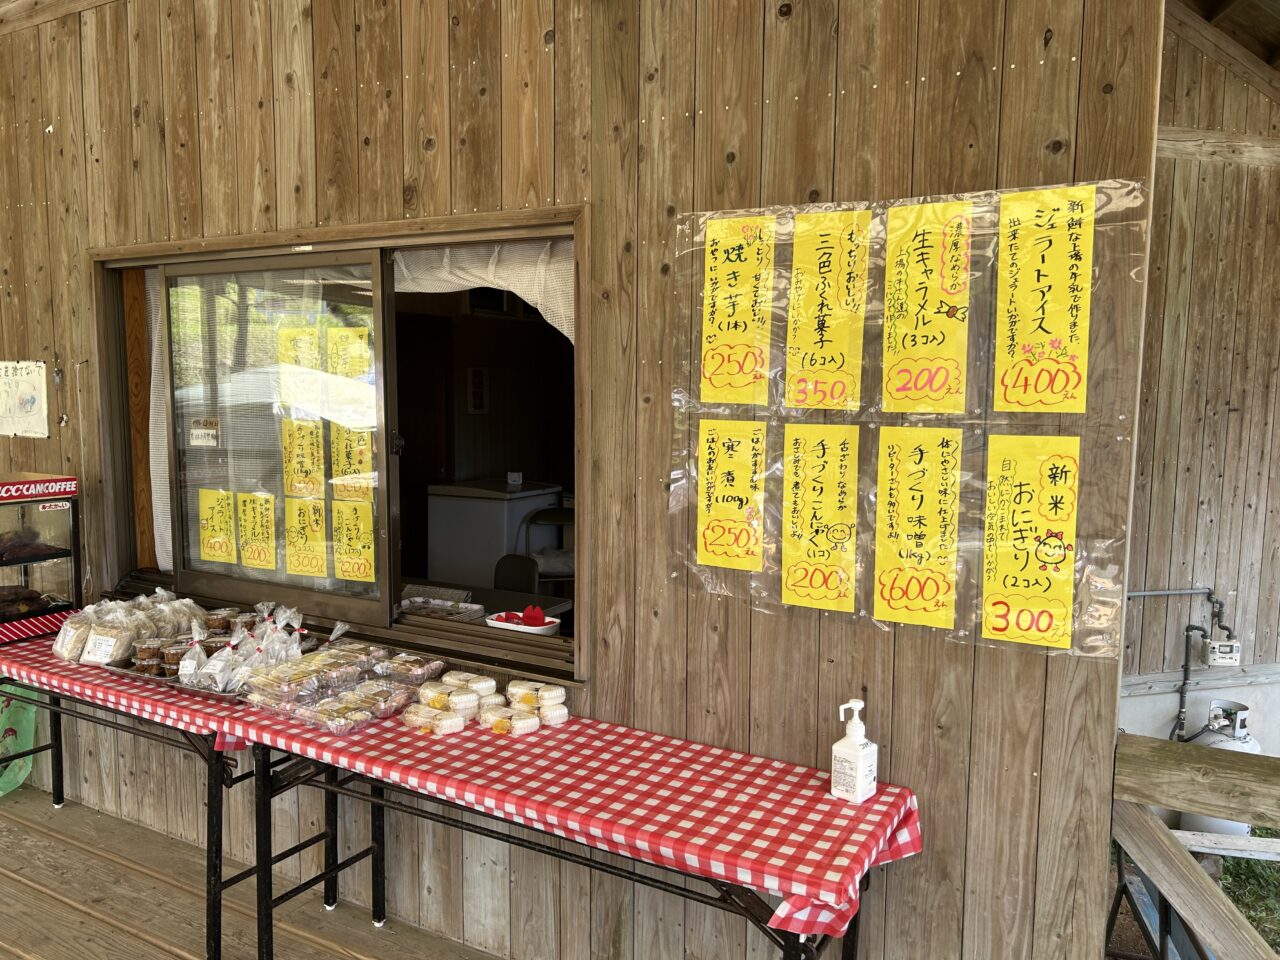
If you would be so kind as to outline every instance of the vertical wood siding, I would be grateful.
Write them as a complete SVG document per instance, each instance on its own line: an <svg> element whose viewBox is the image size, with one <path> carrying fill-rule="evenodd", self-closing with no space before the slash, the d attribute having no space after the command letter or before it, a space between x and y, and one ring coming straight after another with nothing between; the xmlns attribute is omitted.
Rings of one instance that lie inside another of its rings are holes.
<svg viewBox="0 0 1280 960"><path fill-rule="evenodd" d="M95 341L84 250L99 244L254 233L265 230L590 202L586 284L591 463L597 572L592 680L578 705L593 715L804 763L827 764L837 703L862 690L887 777L914 787L923 799L926 854L875 875L864 905L864 958L1082 958L1100 955L1117 666L949 644L910 626L887 632L816 612L756 613L748 600L709 595L669 565L672 543L686 532L666 511L675 340L689 336L693 297L677 298L676 217L691 210L895 197L1150 173L1161 29L1159 0L798 0L109 0L30 27L0 30L0 125L12 146L0 153L0 344L6 357L45 357L63 376L50 386L54 439L0 441L0 466L71 470L85 478L89 567L102 550ZM1271 435L1274 379L1278 338L1261 336L1261 305L1278 292L1267 256L1278 211L1252 201L1278 185L1258 170L1209 172L1188 161L1161 161L1149 339L1156 345L1144 375L1140 467L1152 491L1135 523L1135 571L1252 577L1258 656L1275 656L1280 581L1263 575L1280 546L1280 484L1254 455ZM538 855L392 816L391 911L401 919L515 959L748 960L770 954L744 921ZM203 829L199 764L140 741L67 725L73 797L192 841ZM1175 40L1160 111L1189 125L1205 111L1226 129L1270 129L1276 111ZM1190 280L1174 238L1212 240L1242 264L1205 291ZM1194 519L1210 493L1214 525L1275 530L1244 551L1227 550L1211 533L1167 527L1175 513ZM1165 613L1133 619L1129 661L1163 667ZM281 801L279 847L316 825L319 803L307 794ZM249 795L240 789L228 805L227 853L242 859L252 853ZM1122 470L1091 525L1123 519ZM1225 342L1196 327L1193 303L1233 330ZM1187 424L1182 414L1225 390L1232 401ZM1219 472L1188 454L1204 443L1234 469ZM353 845L368 818L348 808L343 818ZM315 866L311 851L280 868L292 877ZM1118 371L1109 403L1126 401Z"/></svg>

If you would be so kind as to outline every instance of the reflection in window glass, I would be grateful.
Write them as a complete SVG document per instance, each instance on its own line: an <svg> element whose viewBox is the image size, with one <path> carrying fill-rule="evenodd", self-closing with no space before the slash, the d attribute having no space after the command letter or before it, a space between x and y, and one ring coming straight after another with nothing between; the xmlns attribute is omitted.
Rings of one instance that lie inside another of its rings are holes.
<svg viewBox="0 0 1280 960"><path fill-rule="evenodd" d="M375 440L378 426L374 364L375 332L370 271L366 265L171 277L168 292L182 536L180 549L187 569L369 598L377 597Z"/></svg>

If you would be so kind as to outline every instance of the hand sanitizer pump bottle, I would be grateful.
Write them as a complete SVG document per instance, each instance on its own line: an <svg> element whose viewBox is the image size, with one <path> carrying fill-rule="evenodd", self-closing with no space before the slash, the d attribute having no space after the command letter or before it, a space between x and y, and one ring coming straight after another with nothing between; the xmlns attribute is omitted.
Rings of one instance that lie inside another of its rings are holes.
<svg viewBox="0 0 1280 960"><path fill-rule="evenodd" d="M875 794L877 787L877 746L867 740L860 712L865 706L864 702L855 699L840 706L840 720L845 721L846 711L852 711L853 717L847 721L846 736L832 745L831 792L835 797L857 803L865 802Z"/></svg>

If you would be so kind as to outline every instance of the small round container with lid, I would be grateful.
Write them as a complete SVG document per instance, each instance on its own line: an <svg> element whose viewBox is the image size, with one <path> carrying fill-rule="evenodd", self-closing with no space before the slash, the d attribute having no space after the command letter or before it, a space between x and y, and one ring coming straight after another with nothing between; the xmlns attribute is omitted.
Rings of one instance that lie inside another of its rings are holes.
<svg viewBox="0 0 1280 960"><path fill-rule="evenodd" d="M238 616L241 612L238 608L227 607L209 611L206 618L206 625L210 633L228 633L230 629L230 621L232 617Z"/></svg>

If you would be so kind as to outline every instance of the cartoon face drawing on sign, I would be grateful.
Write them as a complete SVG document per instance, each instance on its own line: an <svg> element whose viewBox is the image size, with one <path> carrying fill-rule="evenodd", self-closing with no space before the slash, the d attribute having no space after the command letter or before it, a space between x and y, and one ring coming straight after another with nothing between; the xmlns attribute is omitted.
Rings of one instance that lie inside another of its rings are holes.
<svg viewBox="0 0 1280 960"><path fill-rule="evenodd" d="M1036 559L1040 564L1039 570L1044 571L1051 567L1056 572L1060 570L1062 564L1067 560L1068 554L1074 550L1073 545L1065 542L1063 532L1046 529L1043 534L1035 538L1037 543L1034 554Z"/></svg>

